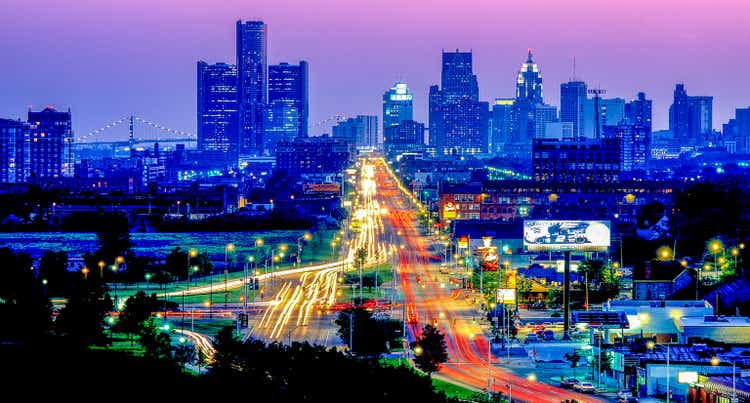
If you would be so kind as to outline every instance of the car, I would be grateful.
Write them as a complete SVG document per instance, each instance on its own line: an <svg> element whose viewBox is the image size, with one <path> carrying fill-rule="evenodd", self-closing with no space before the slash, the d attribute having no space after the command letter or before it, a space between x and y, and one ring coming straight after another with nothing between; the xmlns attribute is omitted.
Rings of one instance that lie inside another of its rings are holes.
<svg viewBox="0 0 750 403"><path fill-rule="evenodd" d="M526 344L538 342L539 340L539 339L535 334L531 334L531 333L526 337L525 342Z"/></svg>
<svg viewBox="0 0 750 403"><path fill-rule="evenodd" d="M578 383L573 385L573 389L580 392L585 393L591 393L595 392L595 388L591 382L580 382Z"/></svg>
<svg viewBox="0 0 750 403"><path fill-rule="evenodd" d="M626 399L630 397L632 397L632 392L629 390L621 390L617 392L617 397L620 399Z"/></svg>
<svg viewBox="0 0 750 403"><path fill-rule="evenodd" d="M618 403L639 403L639 399L635 397L629 397L625 398L618 398Z"/></svg>
<svg viewBox="0 0 750 403"><path fill-rule="evenodd" d="M554 334L555 333L551 330L546 330L544 331L543 332L543 340L548 341L553 340L555 339Z"/></svg>
<svg viewBox="0 0 750 403"><path fill-rule="evenodd" d="M567 379L562 379L560 383L562 387L567 388L572 388L577 384L581 382L578 379L574 378L565 378Z"/></svg>

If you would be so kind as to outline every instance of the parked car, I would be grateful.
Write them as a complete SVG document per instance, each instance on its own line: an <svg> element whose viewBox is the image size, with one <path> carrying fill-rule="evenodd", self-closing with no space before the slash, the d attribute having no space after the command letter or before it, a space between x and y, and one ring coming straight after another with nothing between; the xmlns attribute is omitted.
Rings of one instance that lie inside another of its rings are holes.
<svg viewBox="0 0 750 403"><path fill-rule="evenodd" d="M629 397L625 398L618 398L618 403L639 403L639 399L635 397Z"/></svg>
<svg viewBox="0 0 750 403"><path fill-rule="evenodd" d="M617 397L620 399L625 399L631 397L632 397L632 392L629 390L621 390L617 392Z"/></svg>
<svg viewBox="0 0 750 403"><path fill-rule="evenodd" d="M554 340L555 339L554 334L555 333L551 330L545 330L543 333L543 340L548 341Z"/></svg>
<svg viewBox="0 0 750 403"><path fill-rule="evenodd" d="M574 378L566 378L561 380L561 386L565 388L573 388L573 386L581 382L578 379Z"/></svg>
<svg viewBox="0 0 750 403"><path fill-rule="evenodd" d="M573 384L573 389L580 392L585 393L591 393L595 392L595 388L591 382L580 382L574 385Z"/></svg>
<svg viewBox="0 0 750 403"><path fill-rule="evenodd" d="M525 340L525 342L526 344L538 342L539 340L539 338L534 334L530 334L532 333L528 334Z"/></svg>

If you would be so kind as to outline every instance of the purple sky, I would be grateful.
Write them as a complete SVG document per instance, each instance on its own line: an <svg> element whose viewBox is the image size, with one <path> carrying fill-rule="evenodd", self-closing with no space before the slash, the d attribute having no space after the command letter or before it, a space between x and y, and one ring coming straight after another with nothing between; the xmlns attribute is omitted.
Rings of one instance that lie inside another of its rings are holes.
<svg viewBox="0 0 750 403"><path fill-rule="evenodd" d="M269 62L308 60L310 64L311 124L333 115L381 114L381 95L396 79L406 81L415 95L415 116L425 122L428 86L440 80L440 49L472 49L482 100L513 96L515 75L529 47L533 48L545 80L545 100L559 106L559 84L572 76L572 56L577 56L577 77L608 90L608 96L632 99L640 89L654 100L654 129L666 128L674 83L684 81L689 95L714 95L714 127L720 129L736 108L750 106L750 29L747 24L750 6L747 0L632 0L619 2L606 0L528 0L514 1L478 0L226 0L205 2L190 0L5 0L0 15L0 117L24 117L27 104L37 108L50 104L72 110L77 137L131 113L179 129L195 132L195 64L197 60L234 62L234 24L237 19L263 19L269 26ZM330 132L330 127L312 127L311 133Z"/></svg>

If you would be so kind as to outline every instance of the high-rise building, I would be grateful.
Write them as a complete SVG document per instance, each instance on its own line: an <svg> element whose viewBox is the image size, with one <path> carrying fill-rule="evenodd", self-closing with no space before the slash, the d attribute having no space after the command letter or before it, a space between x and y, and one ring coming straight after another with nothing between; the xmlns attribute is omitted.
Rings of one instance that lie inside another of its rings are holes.
<svg viewBox="0 0 750 403"><path fill-rule="evenodd" d="M534 109L534 121L535 127L534 138L542 138L546 137L546 128L548 124L552 123L557 122L557 108L551 105L537 104Z"/></svg>
<svg viewBox="0 0 750 403"><path fill-rule="evenodd" d="M397 125L404 121L413 119L413 94L408 90L407 84L398 82L383 94L383 133L385 135L386 128Z"/></svg>
<svg viewBox="0 0 750 403"><path fill-rule="evenodd" d="M344 139L352 144L356 144L356 148L373 150L379 148L379 142L377 116L365 115L358 115L358 116L344 120L332 127L332 138Z"/></svg>
<svg viewBox="0 0 750 403"><path fill-rule="evenodd" d="M24 183L29 175L28 155L29 149L29 126L25 123L18 120L0 119L0 183Z"/></svg>
<svg viewBox="0 0 750 403"><path fill-rule="evenodd" d="M239 128L240 154L262 154L264 150L263 135L263 126L265 114L265 108L268 98L267 86L268 78L267 43L267 26L261 21L236 21L236 61L238 78Z"/></svg>
<svg viewBox="0 0 750 403"><path fill-rule="evenodd" d="M735 148L735 152L743 154L750 154L750 107L745 108L737 108L735 112L735 117L723 125L722 136L725 142L732 142Z"/></svg>
<svg viewBox="0 0 750 403"><path fill-rule="evenodd" d="M629 124L640 124L649 127L650 132L652 125L652 101L646 97L644 92L639 92L636 99L625 104L625 117Z"/></svg>
<svg viewBox="0 0 750 403"><path fill-rule="evenodd" d="M197 145L199 150L208 154L214 153L220 156L222 160L231 164L236 164L238 147L238 113L237 90L237 73L236 66L224 63L210 64L199 60L197 68Z"/></svg>
<svg viewBox="0 0 750 403"><path fill-rule="evenodd" d="M712 133L713 128L712 121L712 104L713 98L709 96L688 96L683 83L678 83L675 88L674 94L673 103L670 107L669 126L674 138L684 145L694 145L707 139Z"/></svg>
<svg viewBox="0 0 750 403"><path fill-rule="evenodd" d="M355 155L353 148L348 141L329 137L319 136L318 137L298 138L292 141L282 141L277 144L276 157L276 169L285 171L293 177L306 176L324 180L334 178L344 169L351 164Z"/></svg>
<svg viewBox="0 0 750 403"><path fill-rule="evenodd" d="M586 99L584 109L584 133L586 138L601 138L603 134L603 130L604 126L617 126L625 116L625 101L621 98L595 98ZM597 104L599 109L597 114ZM599 120L597 125L597 116Z"/></svg>
<svg viewBox="0 0 750 403"><path fill-rule="evenodd" d="M621 168L621 172L630 172L636 170L644 170L650 157L651 133L651 127L640 123L630 123L625 119L615 126L604 126L604 137L618 140L619 144Z"/></svg>
<svg viewBox="0 0 750 403"><path fill-rule="evenodd" d="M287 63L269 66L268 101L266 119L264 127L264 149L274 154L276 143L280 141L290 141L298 137L307 137L308 133L309 94L308 87L308 64L303 60L297 65L291 65Z"/></svg>
<svg viewBox="0 0 750 403"><path fill-rule="evenodd" d="M573 131L573 137L577 139L584 137L584 111L587 98L587 87L584 81L572 81L570 82L561 84L560 117L560 122L568 122L572 123Z"/></svg>
<svg viewBox="0 0 750 403"><path fill-rule="evenodd" d="M39 112L28 111L28 122L31 126L29 136L29 175L39 178L52 178L62 176L72 176L74 171L73 144L73 136L70 109L66 112L60 112L51 107L48 107Z"/></svg>
<svg viewBox="0 0 750 403"><path fill-rule="evenodd" d="M542 76L537 64L533 60L532 50L529 48L527 61L523 64L517 76L516 85L516 99L519 101L524 101L531 104L543 103L543 99Z"/></svg>
<svg viewBox="0 0 750 403"><path fill-rule="evenodd" d="M430 145L439 155L458 154L474 154L487 152L488 132L486 120L489 113L483 113L483 109L489 108L480 106L477 79L472 70L472 52L455 52L442 52L441 88L435 86L430 88Z"/></svg>
<svg viewBox="0 0 750 403"><path fill-rule="evenodd" d="M425 129L424 124L411 120L402 120L399 124L390 126L385 128L384 137L384 148L387 156L409 152L423 151L424 147L424 135Z"/></svg>
<svg viewBox="0 0 750 403"><path fill-rule="evenodd" d="M515 99L511 98L496 98L492 110L492 132L491 143L493 146L493 152L502 152L504 149L504 145L513 142L517 123L517 118L515 104Z"/></svg>

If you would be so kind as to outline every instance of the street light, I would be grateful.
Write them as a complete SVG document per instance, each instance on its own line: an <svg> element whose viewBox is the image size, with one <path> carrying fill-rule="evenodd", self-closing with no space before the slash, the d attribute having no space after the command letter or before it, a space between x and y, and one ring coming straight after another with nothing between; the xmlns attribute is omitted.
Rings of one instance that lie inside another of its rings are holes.
<svg viewBox="0 0 750 403"><path fill-rule="evenodd" d="M667 403L669 403L671 398L670 379L670 351L671 339L666 345L666 393L667 397L666 399ZM648 341L646 346L650 351L657 345L665 345L660 343L656 343L653 341Z"/></svg>
<svg viewBox="0 0 750 403"><path fill-rule="evenodd" d="M226 309L228 302L228 293L227 289L228 285L228 275L229 269L228 262L228 257L229 253L233 252L235 248L234 244L230 243L225 246L225 255L224 278L224 284L225 302L224 306Z"/></svg>
<svg viewBox="0 0 750 403"><path fill-rule="evenodd" d="M189 290L190 284L190 276L191 258L193 258L197 257L198 253L196 249L190 249L188 253L187 260L186 273L187 271L187 287Z"/></svg>
<svg viewBox="0 0 750 403"><path fill-rule="evenodd" d="M297 238L297 256L296 261L297 267L301 267L301 253L302 249L301 244L301 240L309 241L312 237L312 235L311 234L306 232L302 236Z"/></svg>
<svg viewBox="0 0 750 403"><path fill-rule="evenodd" d="M116 310L119 310L118 297L116 275L118 269L118 265L113 265L110 267L113 272L113 281L114 285L115 297L114 305Z"/></svg>
<svg viewBox="0 0 750 403"><path fill-rule="evenodd" d="M100 269L100 280L103 281L104 281L103 273L103 269L106 264L103 260L100 260L98 263L98 265Z"/></svg>
<svg viewBox="0 0 750 403"><path fill-rule="evenodd" d="M87 278L89 271L88 267L84 266L81 271L82 271L83 275L84 275L84 279L87 280Z"/></svg>

